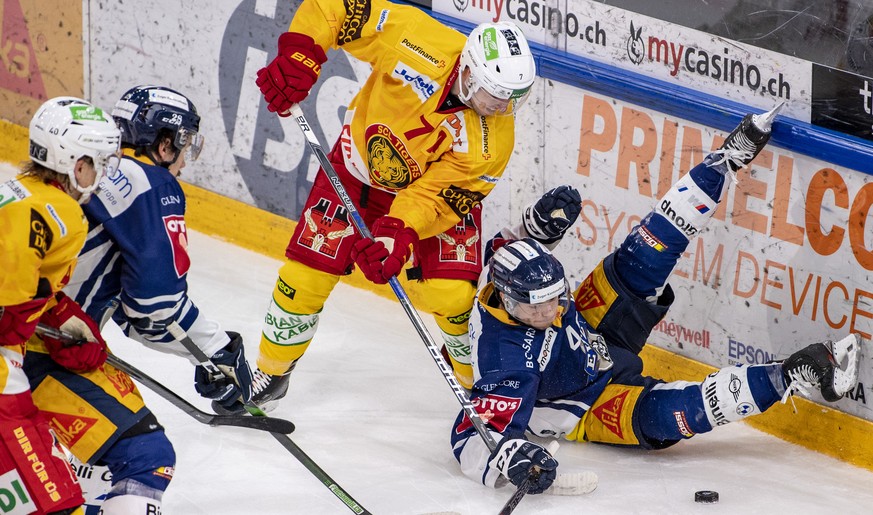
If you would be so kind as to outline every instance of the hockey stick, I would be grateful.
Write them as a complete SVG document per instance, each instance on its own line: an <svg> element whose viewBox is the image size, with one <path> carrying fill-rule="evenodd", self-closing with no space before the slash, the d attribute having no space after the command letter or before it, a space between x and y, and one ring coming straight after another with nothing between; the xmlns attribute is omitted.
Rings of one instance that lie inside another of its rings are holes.
<svg viewBox="0 0 873 515"><path fill-rule="evenodd" d="M442 356L437 345L425 326L420 316L413 306L408 296L396 277L391 277L389 283L399 301L447 382L461 405L462 409L491 452L496 449L497 443L488 430L463 389L454 376L450 367ZM373 239L372 234L352 201L309 124L299 104L294 104L287 112L293 117L301 129L310 147L350 216L357 230L363 238ZM500 515L509 515L530 487L527 479L518 489L501 511Z"/></svg>
<svg viewBox="0 0 873 515"><path fill-rule="evenodd" d="M272 436L296 458L311 473L317 478L339 499L353 512L359 515L372 515L343 489L301 449L285 434L271 432ZM169 333L180 342L210 374L214 378L230 377L225 373L206 356L205 352L196 345L177 322L175 320L167 326ZM259 419L268 418L264 412L254 404L250 403L245 406L246 410L253 415L252 419Z"/></svg>
<svg viewBox="0 0 873 515"><path fill-rule="evenodd" d="M229 426L246 428L270 432L276 432L285 434L293 432L295 427L291 421L275 418L258 418L242 416L229 416L216 415L201 411L171 390L146 374L113 354L108 354L107 362L116 368L126 373L199 422L212 426ZM79 344L78 340L73 336L43 324L38 324L37 329L38 333L73 344Z"/></svg>

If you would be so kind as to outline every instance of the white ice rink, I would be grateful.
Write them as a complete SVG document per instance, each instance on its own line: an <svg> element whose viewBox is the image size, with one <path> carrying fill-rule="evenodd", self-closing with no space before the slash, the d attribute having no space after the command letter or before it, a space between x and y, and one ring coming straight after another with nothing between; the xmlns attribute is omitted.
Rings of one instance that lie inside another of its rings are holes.
<svg viewBox="0 0 873 515"><path fill-rule="evenodd" d="M298 427L290 437L347 492L373 514L417 514L454 510L466 515L496 514L510 495L510 488L493 491L462 476L450 451L448 433L460 406L398 303L340 283L326 305L316 338L292 375L290 392L273 414L289 419ZM581 497L530 496L523 499L515 514L852 514L873 513L873 474L769 436L741 424L732 424L657 453L565 442L556 454L562 472L593 470L601 477L598 489ZM203 426L143 387L145 399L165 426L178 454L176 476L165 496L163 514L336 514L353 513L269 435L252 430ZM205 313L244 336L249 357L255 359L260 328L280 262L191 231L190 295ZM186 360L138 348L131 341L109 342L114 351L207 411L208 403L198 397L192 386L193 370ZM702 489L719 491L721 501L715 505L695 505L692 493Z"/></svg>
<svg viewBox="0 0 873 515"><path fill-rule="evenodd" d="M468 515L497 514L512 492L509 487L494 491L462 476L450 450L448 433L460 406L399 304L341 283L326 304L316 338L292 375L290 392L273 414L293 421L298 429L289 437L370 513L390 515L453 511ZM873 514L873 473L785 442L740 424L732 424L657 453L565 442L556 454L560 472L595 471L601 480L594 493L581 497L527 496L513 513L561 515L594 514ZM176 476L164 498L162 515L297 514L306 515L348 514L352 512L270 435L252 430L202 425L142 386L144 398L167 430L177 452ZM244 336L249 357L255 359L260 328L280 262L190 230L191 269L189 276L191 297L207 315ZM109 344L118 355L162 382L202 409L209 410L209 404L193 391L193 367L185 360L139 347L110 329ZM718 490L721 502L712 506L693 503L695 490ZM0 181L10 178L15 169L0 162ZM424 317L434 336L437 332L431 319Z"/></svg>
<svg viewBox="0 0 873 515"><path fill-rule="evenodd" d="M326 304L316 338L292 375L289 394L272 414L293 421L298 428L289 437L371 514L393 515L453 511L468 515L496 514L511 494L510 487L492 491L462 476L449 448L448 432L460 406L399 304L341 283ZM873 473L785 442L741 424L727 425L661 452L647 452L564 442L557 453L559 472L595 471L601 479L594 493L581 497L527 496L513 513L561 515L594 514L833 514L848 515L873 513ZM252 430L202 425L142 386L144 398L167 430L177 452L176 476L164 498L162 515L298 514L303 515L348 514L352 512L270 435ZM244 336L249 357L254 362L262 319L281 262L189 230L192 265L189 277L191 297L207 315ZM108 332L109 344L118 355L162 382L202 409L209 410L209 404L193 391L193 367L184 359L145 349L125 338L117 330ZM721 502L712 506L693 503L695 490L718 490ZM11 177L15 169L0 162L0 181ZM434 323L424 316L432 334L437 335Z"/></svg>

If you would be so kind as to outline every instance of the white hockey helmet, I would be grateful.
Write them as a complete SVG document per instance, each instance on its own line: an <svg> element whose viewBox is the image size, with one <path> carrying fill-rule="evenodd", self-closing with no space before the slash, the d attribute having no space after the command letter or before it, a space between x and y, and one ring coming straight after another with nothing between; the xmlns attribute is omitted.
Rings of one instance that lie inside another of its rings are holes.
<svg viewBox="0 0 873 515"><path fill-rule="evenodd" d="M101 109L82 99L74 97L57 97L49 100L40 106L32 118L29 128L30 147L29 152L31 160L53 171L69 176L72 187L81 193L79 203L84 203L96 189L104 175L112 174L118 166L120 158L120 131L110 116ZM97 175L92 185L85 187L79 185L74 172L77 161L84 157L91 158Z"/></svg>
<svg viewBox="0 0 873 515"><path fill-rule="evenodd" d="M481 114L493 114L480 112L476 105L481 104L483 99L496 100L497 110L494 114L513 114L524 102L528 96L536 74L536 68L533 56L523 32L515 24L508 22L498 23L483 23L474 28L467 40L460 57L460 97L463 102L477 110ZM464 80L464 71L469 69L469 76Z"/></svg>

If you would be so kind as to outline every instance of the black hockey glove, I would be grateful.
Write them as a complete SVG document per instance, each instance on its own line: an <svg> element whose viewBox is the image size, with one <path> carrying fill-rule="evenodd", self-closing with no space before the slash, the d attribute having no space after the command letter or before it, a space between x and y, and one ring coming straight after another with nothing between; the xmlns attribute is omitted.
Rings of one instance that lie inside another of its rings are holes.
<svg viewBox="0 0 873 515"><path fill-rule="evenodd" d="M550 487L556 477L556 470L558 463L545 448L527 440L504 437L492 453L489 459L488 466L496 469L516 486L520 486L526 479L530 478L529 494L540 494Z"/></svg>
<svg viewBox="0 0 873 515"><path fill-rule="evenodd" d="M578 191L571 186L562 185L547 192L534 204L525 209L523 217L523 223L528 234L542 243L547 244L556 242L562 238L564 234L576 220L581 212L581 197Z"/></svg>
<svg viewBox="0 0 873 515"><path fill-rule="evenodd" d="M227 332L231 340L227 345L212 356L211 360L225 375L219 378L211 378L209 372L202 366L195 367L195 389L201 396L212 399L225 408L232 411L239 411L233 406L241 401L246 404L251 400L252 392L252 372L245 358L242 337L236 332Z"/></svg>

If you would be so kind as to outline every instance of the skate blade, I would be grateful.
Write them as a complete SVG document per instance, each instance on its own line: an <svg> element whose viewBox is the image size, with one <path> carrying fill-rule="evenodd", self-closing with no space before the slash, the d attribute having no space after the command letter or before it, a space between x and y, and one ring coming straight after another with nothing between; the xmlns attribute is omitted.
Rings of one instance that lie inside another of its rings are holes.
<svg viewBox="0 0 873 515"><path fill-rule="evenodd" d="M841 396L855 388L858 381L859 372L860 350L861 338L858 334L854 333L833 344L833 350L834 356L839 368L835 371L834 378L834 390Z"/></svg>
<svg viewBox="0 0 873 515"><path fill-rule="evenodd" d="M776 116L781 110L786 103L783 101L769 111L758 115L754 115L752 119L753 124L762 132L768 132L771 128L773 122Z"/></svg>

